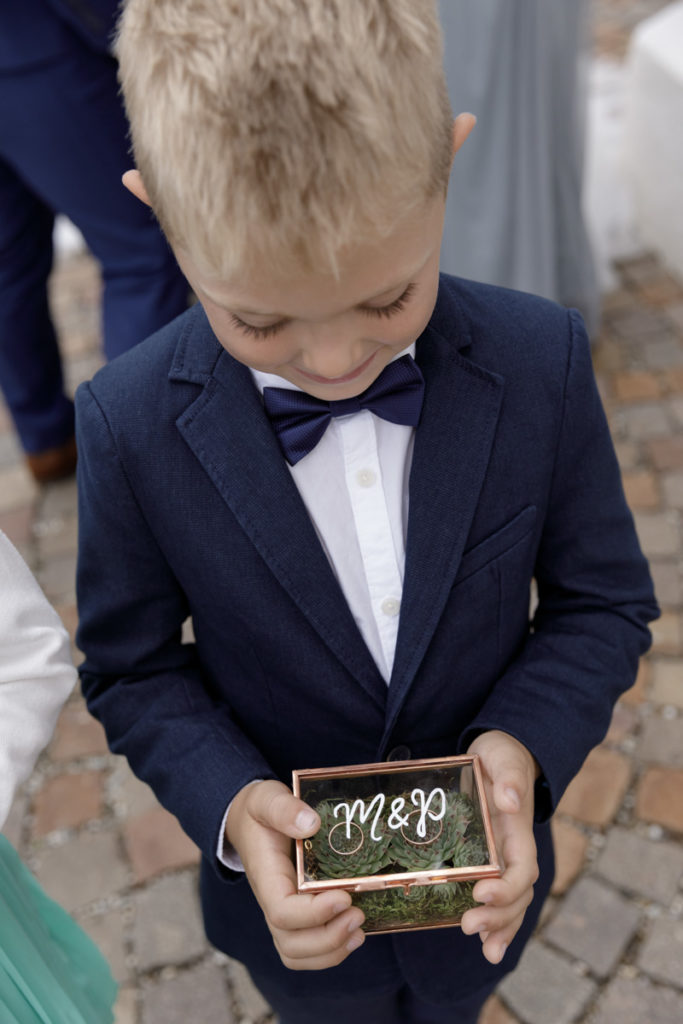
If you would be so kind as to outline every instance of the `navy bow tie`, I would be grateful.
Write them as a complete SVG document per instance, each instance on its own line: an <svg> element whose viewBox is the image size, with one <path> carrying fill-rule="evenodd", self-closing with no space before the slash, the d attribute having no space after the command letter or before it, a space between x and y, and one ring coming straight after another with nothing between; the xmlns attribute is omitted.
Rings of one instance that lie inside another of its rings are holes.
<svg viewBox="0 0 683 1024"><path fill-rule="evenodd" d="M387 365L374 382L359 396L347 399L324 401L301 391L269 387L262 389L265 408L278 437L279 443L288 462L293 466L314 448L323 435L332 417L348 415L366 409L393 423L415 426L419 423L424 391L424 379L415 361L407 355Z"/></svg>

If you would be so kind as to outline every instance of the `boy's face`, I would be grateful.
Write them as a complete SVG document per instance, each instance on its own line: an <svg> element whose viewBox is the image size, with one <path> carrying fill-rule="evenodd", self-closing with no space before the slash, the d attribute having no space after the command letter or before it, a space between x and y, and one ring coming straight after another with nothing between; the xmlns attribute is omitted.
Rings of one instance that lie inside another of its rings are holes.
<svg viewBox="0 0 683 1024"><path fill-rule="evenodd" d="M239 278L223 282L200 274L187 252L176 250L179 263L203 306L213 330L221 345L238 361L258 370L278 375L319 399L336 400L353 397L365 391L389 362L418 338L431 316L437 296L440 247L445 208L443 199L431 199L426 207L401 221L390 235L373 244L360 244L342 254L338 278L326 272L301 272L273 275L265 263Z"/></svg>

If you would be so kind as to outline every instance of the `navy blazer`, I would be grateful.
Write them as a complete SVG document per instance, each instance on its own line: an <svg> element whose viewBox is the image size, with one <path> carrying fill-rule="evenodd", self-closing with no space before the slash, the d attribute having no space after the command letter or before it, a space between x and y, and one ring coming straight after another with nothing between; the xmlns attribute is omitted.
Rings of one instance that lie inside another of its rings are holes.
<svg viewBox="0 0 683 1024"><path fill-rule="evenodd" d="M579 316L539 298L443 276L434 314L416 347L427 390L412 463L404 588L394 668L388 689L365 646L278 447L249 371L221 349L199 305L101 371L77 393L80 541L78 583L83 686L91 711L104 723L112 750L125 756L204 852L203 889L207 935L217 946L245 962L255 976L271 974L290 994L381 987L403 974L424 998L443 1003L473 991L513 967L551 883L552 857L547 819L587 754L605 735L615 700L634 680L639 656L649 645L647 622L657 614L649 573L638 544L591 366L589 345ZM479 941L453 929L372 937L339 967L323 972L292 972L282 967L248 884L220 867L214 854L226 805L243 785L259 776L291 781L291 769L383 760L399 747L420 758L462 753L478 731L501 728L519 739L536 757L544 775L537 789L537 835L541 873L535 900L501 968L484 962ZM539 607L530 623L529 598L532 577L538 584ZM181 624L192 615L195 643L181 643Z"/></svg>

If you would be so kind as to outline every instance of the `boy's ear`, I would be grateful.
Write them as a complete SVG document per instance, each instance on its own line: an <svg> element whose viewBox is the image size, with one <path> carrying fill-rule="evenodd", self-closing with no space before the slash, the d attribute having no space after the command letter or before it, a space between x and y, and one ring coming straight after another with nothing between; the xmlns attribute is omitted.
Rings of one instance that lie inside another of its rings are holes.
<svg viewBox="0 0 683 1024"><path fill-rule="evenodd" d="M472 113L462 113L455 118L453 125L453 138L452 159L456 154L465 141L476 124L477 119Z"/></svg>
<svg viewBox="0 0 683 1024"><path fill-rule="evenodd" d="M125 172L122 177L122 182L125 187L142 202L151 207L151 205L147 191L139 171L136 169L132 169Z"/></svg>

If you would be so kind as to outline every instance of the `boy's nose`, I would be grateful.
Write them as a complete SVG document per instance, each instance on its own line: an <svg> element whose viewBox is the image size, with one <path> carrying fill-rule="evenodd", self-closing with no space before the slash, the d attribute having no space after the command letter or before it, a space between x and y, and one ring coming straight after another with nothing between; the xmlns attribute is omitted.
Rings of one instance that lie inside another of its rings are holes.
<svg viewBox="0 0 683 1024"><path fill-rule="evenodd" d="M309 342L302 350L302 364L304 369L310 373L331 379L343 376L356 368L363 358L362 347L335 333L335 336L322 337L318 335Z"/></svg>

